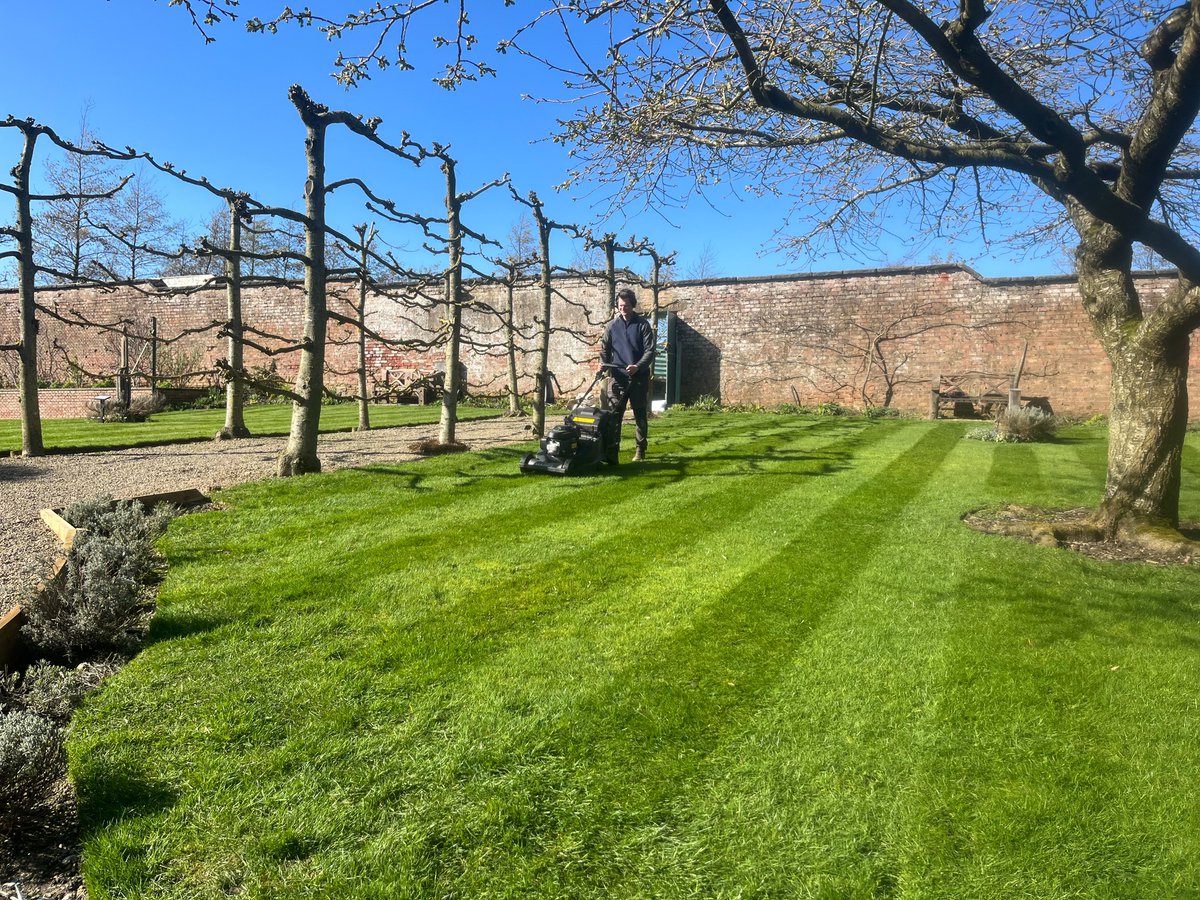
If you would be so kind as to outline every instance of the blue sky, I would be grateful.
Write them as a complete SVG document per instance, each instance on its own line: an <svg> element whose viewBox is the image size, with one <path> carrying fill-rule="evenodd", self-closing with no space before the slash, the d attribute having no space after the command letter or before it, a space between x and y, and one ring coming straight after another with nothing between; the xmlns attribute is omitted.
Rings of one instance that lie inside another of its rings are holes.
<svg viewBox="0 0 1200 900"><path fill-rule="evenodd" d="M467 190L509 171L520 193L537 190L555 220L593 225L596 231L648 237L661 251L678 250L680 275L685 277L707 251L716 274L734 276L928 262L929 248L913 250L903 222L889 223L893 238L870 261L831 255L818 259L793 259L769 249L788 207L780 201L737 197L737 189L664 212L629 205L603 222L587 188L555 193L567 171L566 149L543 139L552 131L556 107L521 100L522 94L553 93L556 79L536 64L511 54L498 59L499 76L448 93L430 82L436 68L417 39L412 42L417 72L385 71L355 89L346 90L329 77L336 48L315 30L288 28L273 36L247 35L239 22L215 28L216 43L206 45L182 10L169 8L164 0L20 0L7 8L0 43L0 116L32 117L69 138L76 136L85 107L92 130L111 145L131 145L220 185L247 190L266 203L299 207L305 177L302 126L286 95L289 84L300 83L319 103L383 119L380 136L393 140L404 130L421 142L450 144L460 163L460 187ZM415 170L398 164L356 139L337 137L329 148L329 178L357 175L407 209L437 215L443 191L440 175L431 165ZM1042 274L1062 269L1062 260L1001 257L969 242L953 247L954 255L987 275ZM502 240L521 211L505 193L497 192L468 211L474 227ZM180 188L159 175L154 185L167 196L176 215L201 227L215 206L202 192ZM500 35L523 21L521 12L489 0L487 19L474 23L481 34ZM16 161L18 135L0 128L0 171ZM346 208L341 226L367 218ZM564 246L554 251L565 257L574 251Z"/></svg>

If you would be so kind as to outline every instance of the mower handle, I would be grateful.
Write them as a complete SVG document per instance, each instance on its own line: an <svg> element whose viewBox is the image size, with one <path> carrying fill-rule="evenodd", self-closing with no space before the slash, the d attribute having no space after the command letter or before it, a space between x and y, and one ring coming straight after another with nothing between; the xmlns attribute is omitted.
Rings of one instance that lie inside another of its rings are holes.
<svg viewBox="0 0 1200 900"><path fill-rule="evenodd" d="M600 363L600 366L592 381L585 390L578 395L570 408L572 412L590 395L595 386L605 374L604 369L620 369L625 368L619 364L613 363Z"/></svg>

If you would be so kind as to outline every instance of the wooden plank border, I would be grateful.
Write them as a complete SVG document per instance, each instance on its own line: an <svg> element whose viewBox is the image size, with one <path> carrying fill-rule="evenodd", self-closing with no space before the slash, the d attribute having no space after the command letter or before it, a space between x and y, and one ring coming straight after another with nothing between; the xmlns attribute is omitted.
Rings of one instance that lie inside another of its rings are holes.
<svg viewBox="0 0 1200 900"><path fill-rule="evenodd" d="M20 663L24 647L19 634L28 617L19 605L15 605L0 618L0 670L15 666ZM65 564L65 554L69 552L80 531L63 517L63 510L43 509L40 513L42 520L59 539L63 548L64 556L57 557L47 580L53 580ZM129 499L140 503L147 511L162 503L170 503L183 509L191 509L208 504L211 500L196 488L140 496Z"/></svg>

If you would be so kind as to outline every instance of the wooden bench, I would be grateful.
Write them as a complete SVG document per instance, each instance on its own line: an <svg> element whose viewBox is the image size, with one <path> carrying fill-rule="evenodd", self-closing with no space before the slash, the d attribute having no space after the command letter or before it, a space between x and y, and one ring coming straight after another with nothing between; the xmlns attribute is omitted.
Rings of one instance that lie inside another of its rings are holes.
<svg viewBox="0 0 1200 900"><path fill-rule="evenodd" d="M939 374L932 384L930 395L930 418L939 419L943 408L952 408L954 417L993 417L1002 409L1017 409L1025 407L1037 407L1048 413L1052 411L1047 396L1022 396L1020 384L1027 353L1026 343L1015 373L1000 374L974 371L947 375Z"/></svg>

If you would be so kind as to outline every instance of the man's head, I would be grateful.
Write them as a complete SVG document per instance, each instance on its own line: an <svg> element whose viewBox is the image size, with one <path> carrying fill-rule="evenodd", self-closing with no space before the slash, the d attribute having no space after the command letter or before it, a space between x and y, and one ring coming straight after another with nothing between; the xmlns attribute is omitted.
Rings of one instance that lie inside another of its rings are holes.
<svg viewBox="0 0 1200 900"><path fill-rule="evenodd" d="M635 314L636 302L636 297L634 293L631 289L626 288L621 290L617 294L617 310L622 319L628 320L631 316Z"/></svg>

